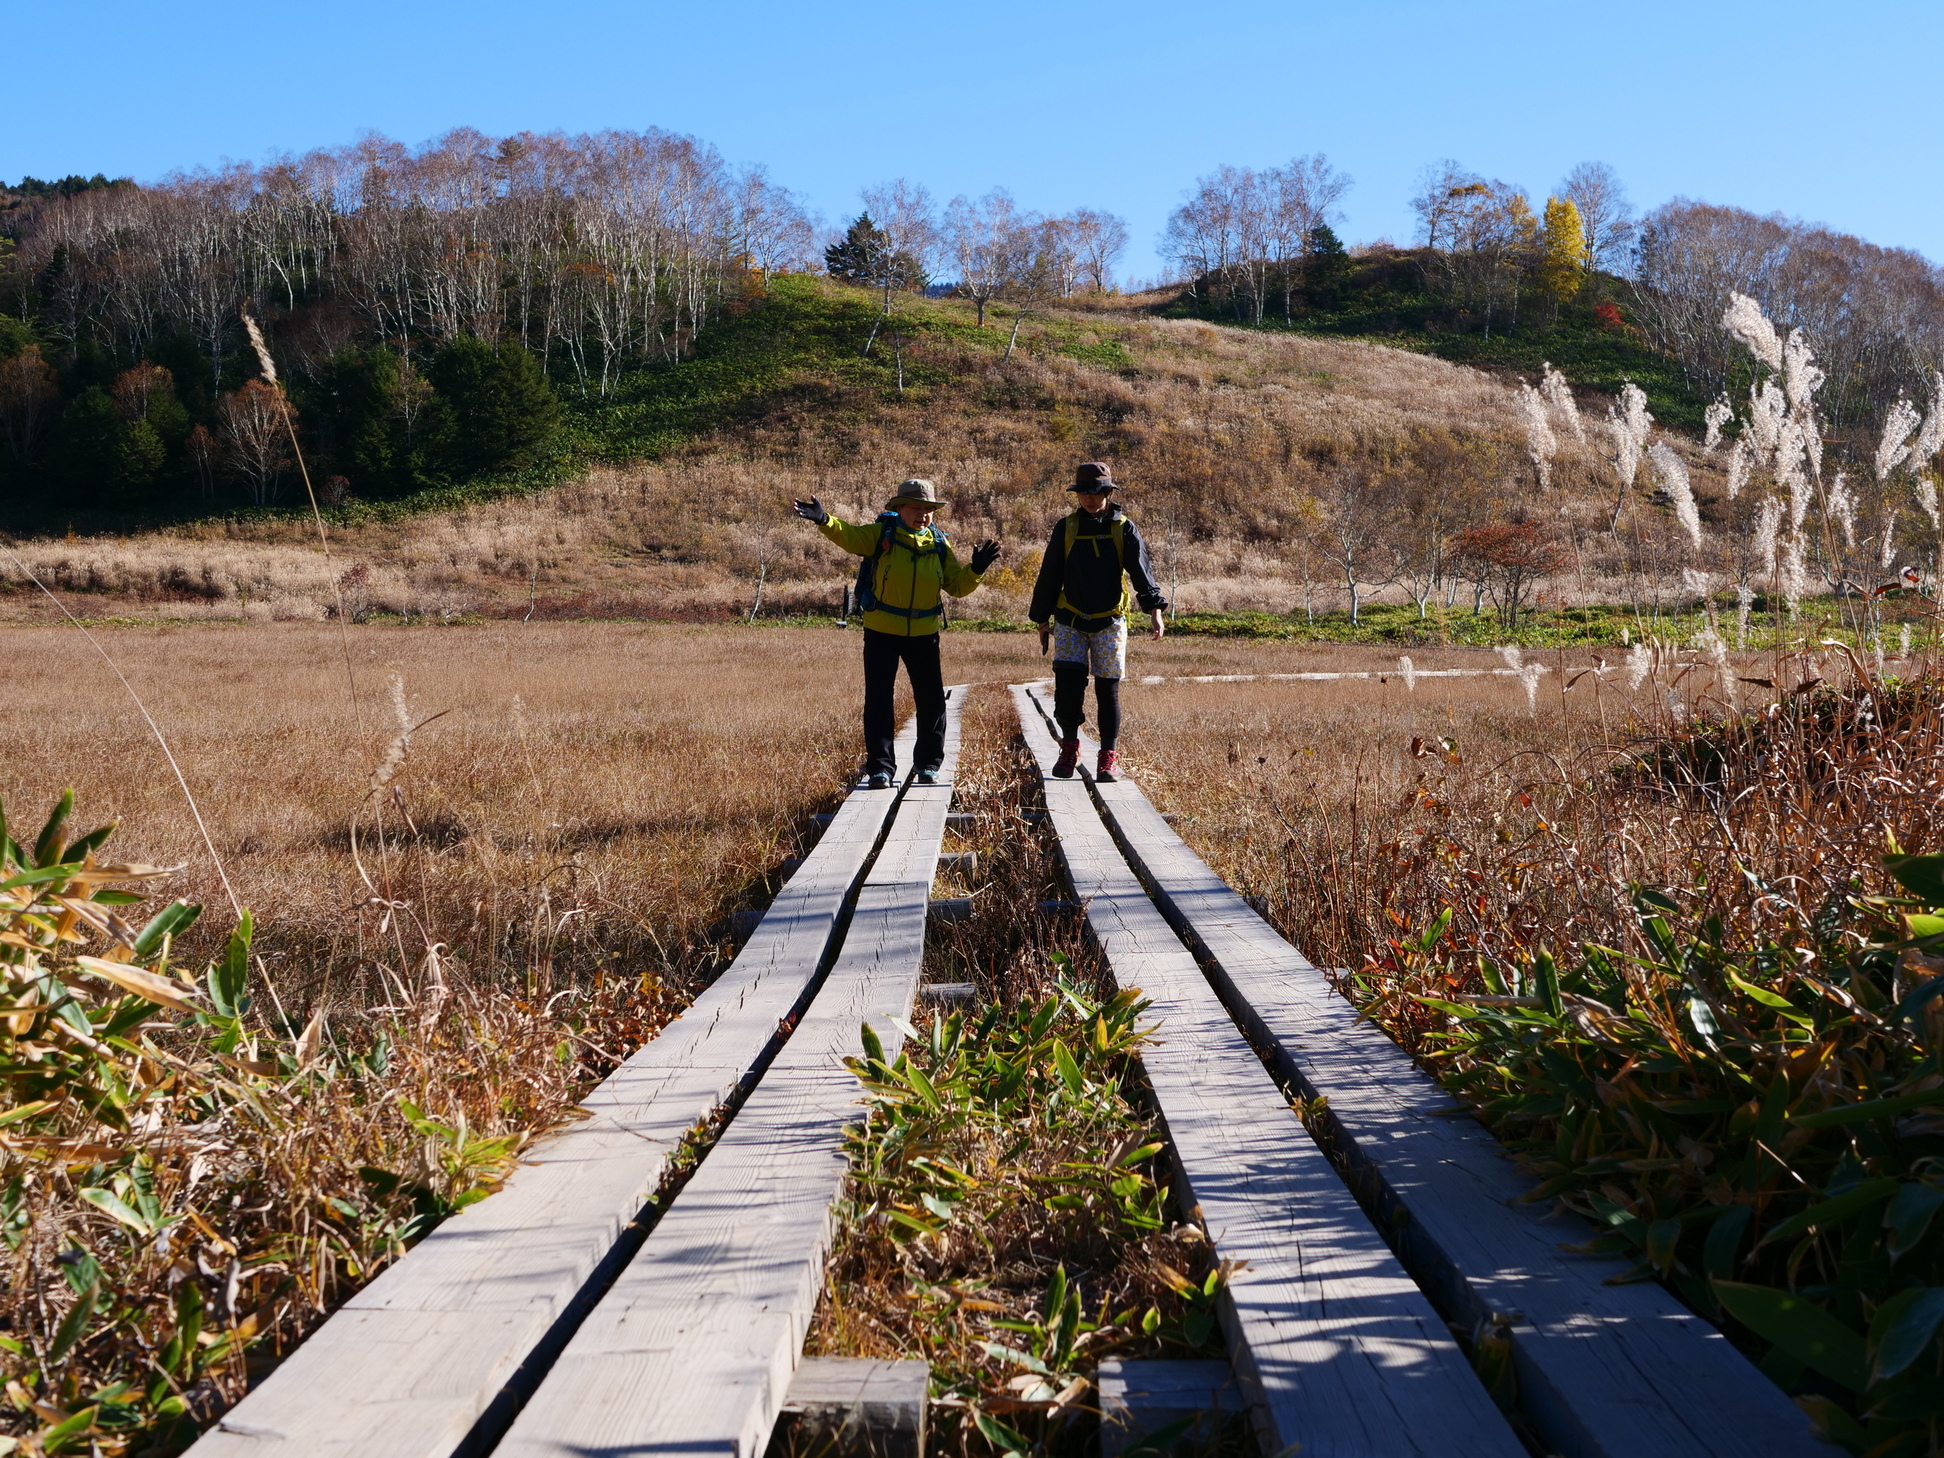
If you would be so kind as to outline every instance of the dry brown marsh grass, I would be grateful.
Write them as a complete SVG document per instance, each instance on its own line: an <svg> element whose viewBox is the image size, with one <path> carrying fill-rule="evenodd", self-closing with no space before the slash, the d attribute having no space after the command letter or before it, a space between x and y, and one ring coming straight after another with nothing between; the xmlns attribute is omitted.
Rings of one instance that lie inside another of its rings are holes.
<svg viewBox="0 0 1944 1458"><path fill-rule="evenodd" d="M1841 764L1805 747L1788 752L1789 772L1770 785L1780 745L1762 751L1760 784L1724 804L1614 775L1613 768L1728 710L1718 673L1663 658L1631 687L1624 669L1585 675L1589 653L1529 653L1548 668L1531 703L1518 678L1404 679L1302 683L1163 684L1133 694L1123 744L1144 786L1162 807L1179 812L1182 832L1236 887L1263 898L1278 924L1318 965L1354 971L1386 956L1390 939L1423 930L1448 906L1454 909L1453 936L1492 957L1516 963L1541 946L1566 950L1585 940L1626 947L1640 935L1628 888L1659 887L1692 904L1696 918L1713 911L1780 935L1799 930L1829 898L1856 886L1878 893L1888 886L1877 860L1885 827L1924 841L1933 818L1925 776L1903 777L1872 755ZM1869 681L1847 653L1822 651L1739 661L1738 707L1770 715L1778 693L1748 680L1769 677L1784 694L1801 683ZM1416 654L1415 667L1496 665L1496 654ZM1409 1040L1425 1019L1396 988L1392 1031ZM1370 652L1324 648L1318 655L1336 664L1381 662Z"/></svg>
<svg viewBox="0 0 1944 1458"><path fill-rule="evenodd" d="M561 1119L587 1086L677 1013L730 946L727 912L766 895L767 879L855 766L855 665L840 673L797 636L745 630L533 627L349 632L360 703L353 711L337 629L293 626L105 631L101 636L171 741L239 897L258 917L250 1076L272 1080L217 1118L149 1130L136 1160L158 1209L200 1216L171 1243L136 1236L78 1195L87 1170L8 1155L0 1176L8 1375L31 1368L47 1411L79 1410L116 1377L150 1382L142 1352L161 1345L186 1271L202 1272L210 1330L261 1337L247 1358L236 1343L181 1396L204 1422L241 1393L250 1366L274 1358L441 1214L490 1187L525 1138ZM87 825L117 819L117 854L186 868L158 889L209 905L206 923L177 950L177 964L195 967L234 924L212 864L140 714L72 628L18 628L6 632L10 669L0 726L0 791L17 837L71 784ZM98 1267L114 1304L55 1360L76 1290L63 1274ZM107 1402L92 1437L119 1452L142 1421ZM29 1408L6 1419L22 1434L53 1420Z"/></svg>
<svg viewBox="0 0 1944 1458"><path fill-rule="evenodd" d="M166 1252L79 1200L72 1176L42 1168L12 1206L4 1316L34 1361L72 1309L75 1252L97 1259L127 1312L74 1347L47 1402L65 1411L140 1357L145 1335L163 1332L184 1261L201 1273L212 1328L260 1335L253 1361L271 1360L399 1249L421 1223L493 1182L522 1138L558 1120L592 1079L659 1028L727 950L727 913L761 897L811 811L830 798L857 763L858 638L826 629L537 624L434 628L297 625L105 629L101 636L169 736L239 894L260 918L253 1022L268 1053L296 1060L263 1120L241 1115L148 1154L156 1200L209 1212L209 1237ZM228 926L215 876L141 717L70 628L7 628L10 674L0 719L0 795L19 824L73 783L86 824L118 819L117 854L188 867L161 890L211 904L209 926L178 957L193 966ZM1397 685L1130 685L1128 746L1137 776L1220 831L1203 845L1245 885L1277 832L1252 804L1242 741L1300 730L1304 705L1341 693L1330 743L1384 742L1403 690ZM992 822L973 840L986 859L967 885L981 914L934 948L934 967L1014 1002L1046 986L1049 950L1086 962L1073 924L1015 913L1055 885L1043 846L1017 836L1022 781L1008 701L990 686L973 699L967 797ZM1377 652L1197 639L1134 643L1134 676L1396 667ZM834 1344L880 1351L923 1304L888 1251L858 1248L822 1329ZM1419 682L1420 732L1479 713L1507 743L1553 733L1504 679ZM1158 1265L1193 1257L1159 1236L1092 1258L1086 1309L1152 1300L1170 1322L1183 1314ZM955 632L945 642L949 679L997 686L1047 672L1031 635ZM1049 1275L1033 1221L1006 1228L990 1270L929 1271L929 1277L997 1282L999 1310L1025 1316ZM242 1391L248 1361L231 1351L186 1397L204 1419ZM979 1322L939 1339L959 1346L967 1393L997 1393L1007 1373L965 1345ZM1228 705L1186 737L1171 738L1188 705ZM400 744L394 680L415 733ZM360 689L355 713L345 687L345 645ZM1419 665L1493 660L1454 652Z"/></svg>
<svg viewBox="0 0 1944 1458"><path fill-rule="evenodd" d="M239 896L260 918L250 1020L261 1087L218 1121L164 1130L139 1155L150 1195L164 1211L197 1210L209 1227L164 1249L78 1197L88 1172L44 1164L5 1178L5 1319L11 1371L37 1371L34 1408L5 1418L21 1436L89 1403L104 1383L147 1372L193 1266L210 1332L256 1337L254 1348L228 1342L180 1396L204 1422L432 1219L493 1184L523 1139L561 1119L591 1080L660 1028L726 951L728 912L761 898L811 812L831 797L857 763L858 638L829 630L534 625L436 628L281 625L97 629L170 739ZM178 950L177 964L194 967L229 930L221 887L141 715L70 627L7 628L10 674L0 713L0 792L17 829L71 783L84 825L118 819L115 854L186 867L158 890L210 904L208 922ZM971 883L983 916L939 944L935 965L1013 1000L1045 986L1049 948L1083 958L1074 923L1014 916L1012 902L1051 893L1044 852L1018 843L1010 708L988 688L973 726L973 806L994 816ZM946 640L950 678L998 685L1045 672L1030 636L959 633ZM1200 640L1136 645L1136 669L1192 673L1315 661L1316 654ZM47 1361L79 1290L64 1276L96 1261L115 1301L57 1363ZM112 1454L149 1429L132 1409L105 1427L90 1436ZM1018 1272L1017 1309L1030 1307L1037 1270ZM401 745L393 683L415 732ZM355 710L344 681L346 645L360 692Z"/></svg>

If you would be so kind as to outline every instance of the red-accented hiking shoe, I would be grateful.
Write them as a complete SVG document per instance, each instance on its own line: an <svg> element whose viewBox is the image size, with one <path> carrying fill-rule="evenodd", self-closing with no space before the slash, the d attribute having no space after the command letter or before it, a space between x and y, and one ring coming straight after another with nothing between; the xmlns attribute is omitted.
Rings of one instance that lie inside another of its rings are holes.
<svg viewBox="0 0 1944 1458"><path fill-rule="evenodd" d="M1096 783L1113 783L1117 780L1118 754L1116 750L1103 750L1099 752L1095 777Z"/></svg>
<svg viewBox="0 0 1944 1458"><path fill-rule="evenodd" d="M1078 737L1061 741L1061 752L1052 770L1053 776L1061 778L1071 778L1076 772L1079 753L1079 742Z"/></svg>

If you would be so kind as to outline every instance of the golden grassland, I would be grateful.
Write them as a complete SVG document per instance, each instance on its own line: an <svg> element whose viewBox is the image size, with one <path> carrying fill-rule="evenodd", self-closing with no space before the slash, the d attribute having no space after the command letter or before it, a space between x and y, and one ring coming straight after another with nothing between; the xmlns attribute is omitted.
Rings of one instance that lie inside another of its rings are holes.
<svg viewBox="0 0 1944 1458"><path fill-rule="evenodd" d="M259 1337L252 1356L225 1345L188 1404L204 1421L436 1216L490 1188L522 1141L563 1118L586 1087L676 1012L734 948L731 912L764 901L814 811L830 803L857 766L858 638L829 628L499 622L446 627L285 623L96 629L169 738L238 899L260 918L256 1022L269 1048L297 1054L270 1110L150 1151L155 1199L208 1211L214 1226L192 1255L210 1281L212 1324ZM1770 691L1671 663L1576 678L1588 654L1544 653L1533 692L1518 677L1406 678L1395 656L1372 649L1213 639L1134 640L1122 746L1135 776L1199 849L1321 965L1349 969L1351 992L1420 1052L1449 1030L1415 995L1475 991L1474 954L1521 966L1539 947L1636 937L1627 883L1642 881L1721 907L1750 935L1811 921L1818 896L1872 877L1883 824L1927 834L1933 781L1854 753L1827 784L1812 752L1769 757L1729 817L1707 800L1609 773L1626 751L1706 723L1731 693L1771 702ZM1000 1319L1068 1331L1042 1304L1073 1275L1090 1319L1118 1325L1130 1351L1192 1352L1219 1342L1181 1281L1206 1279L1206 1251L1175 1213L1151 1228L1161 1167L1131 1164L1097 1220L1033 1213L1050 1173L1080 1163L1107 1169L1148 1130L1139 1090L1113 1051L1086 1127L1043 1120L1042 1136L1000 1158L975 1118L938 1136L990 1176L991 1220L914 1246L882 1218L917 1188L889 1165L853 1188L813 1340L827 1352L927 1352L959 1405L1057 1425L1059 1413L985 1346ZM185 867L161 889L211 907L179 961L212 955L232 922L227 895L148 728L102 661L70 626L0 628L10 667L0 706L0 793L17 837L65 784L78 789L81 821L119 820L118 855ZM1001 686L1047 672L1032 635L954 632L945 639L946 681L971 683L962 795L980 862L941 890L973 896L975 916L933 939L931 976L970 980L1009 1017L1051 992L1056 975L1104 993L1075 921L1032 909L1060 888ZM32 1362L74 1306L63 1252L98 1258L127 1313L69 1352L47 1402L65 1412L132 1362L168 1312L188 1254L136 1239L48 1167L15 1199L1 1314ZM1782 689L1863 671L1840 653L1740 664ZM1396 947L1447 905L1461 957L1428 967ZM1141 683L1141 678L1350 670L1369 680ZM1414 669L1504 667L1497 653L1441 649L1416 653ZM1785 908L1746 889L1738 866L1793 890ZM298 1075L321 1055L345 1076Z"/></svg>

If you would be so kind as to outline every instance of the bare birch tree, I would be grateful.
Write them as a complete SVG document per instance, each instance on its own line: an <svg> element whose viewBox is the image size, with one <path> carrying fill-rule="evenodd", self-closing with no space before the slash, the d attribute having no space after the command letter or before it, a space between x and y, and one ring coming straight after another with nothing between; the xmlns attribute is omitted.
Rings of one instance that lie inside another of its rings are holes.
<svg viewBox="0 0 1944 1458"><path fill-rule="evenodd" d="M277 388L261 380L248 380L236 391L221 398L217 408L218 436L225 462L233 474L244 483L254 505L272 504L278 496L282 472L290 465L289 437L284 414L286 406Z"/></svg>

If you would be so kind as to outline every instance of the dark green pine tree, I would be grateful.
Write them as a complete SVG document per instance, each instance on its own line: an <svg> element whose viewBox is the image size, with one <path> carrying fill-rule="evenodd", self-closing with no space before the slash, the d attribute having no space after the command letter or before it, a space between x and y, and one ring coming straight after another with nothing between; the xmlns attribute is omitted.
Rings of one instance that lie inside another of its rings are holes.
<svg viewBox="0 0 1944 1458"><path fill-rule="evenodd" d="M560 425L559 405L536 356L513 342L496 349L474 336L459 336L437 352L427 373L445 415L440 452L449 467L461 473L516 468L532 464L553 441Z"/></svg>
<svg viewBox="0 0 1944 1458"><path fill-rule="evenodd" d="M1304 288L1312 307L1328 309L1336 305L1341 291L1352 270L1352 261L1342 241L1328 224L1319 223L1305 234L1304 265Z"/></svg>
<svg viewBox="0 0 1944 1458"><path fill-rule="evenodd" d="M825 253L827 271L831 277L858 284L874 284L879 281L883 262L890 249L889 235L875 225L868 212L861 213L850 226L842 240L829 246Z"/></svg>

